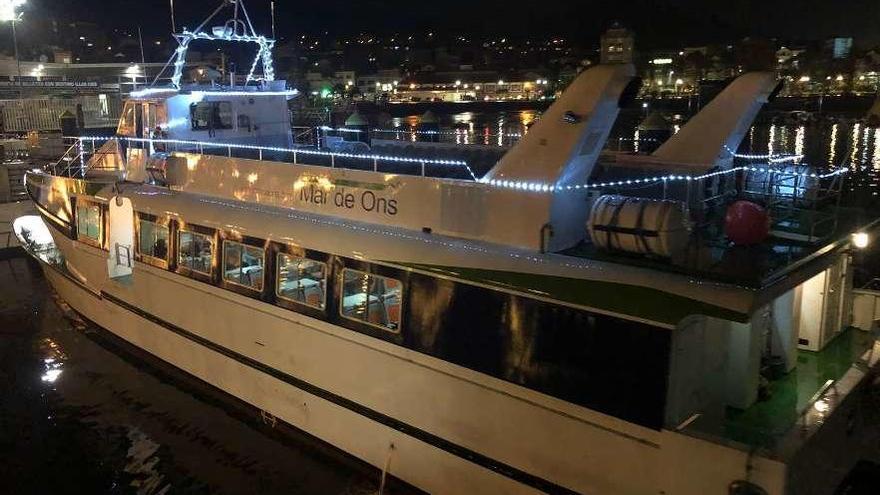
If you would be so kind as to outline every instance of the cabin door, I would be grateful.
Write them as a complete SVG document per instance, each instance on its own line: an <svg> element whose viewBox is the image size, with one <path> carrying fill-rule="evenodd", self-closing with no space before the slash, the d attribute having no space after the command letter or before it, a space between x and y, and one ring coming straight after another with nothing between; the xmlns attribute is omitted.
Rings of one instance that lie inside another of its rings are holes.
<svg viewBox="0 0 880 495"><path fill-rule="evenodd" d="M143 107L140 103L135 106L135 138L144 138L144 114Z"/></svg>
<svg viewBox="0 0 880 495"><path fill-rule="evenodd" d="M117 196L109 201L109 257L107 262L109 279L118 279L132 276L134 241L134 214L131 202L128 198Z"/></svg>

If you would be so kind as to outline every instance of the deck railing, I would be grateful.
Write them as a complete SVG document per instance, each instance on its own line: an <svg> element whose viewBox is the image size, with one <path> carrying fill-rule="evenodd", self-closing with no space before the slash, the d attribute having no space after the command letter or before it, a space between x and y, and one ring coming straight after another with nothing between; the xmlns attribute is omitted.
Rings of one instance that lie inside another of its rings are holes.
<svg viewBox="0 0 880 495"><path fill-rule="evenodd" d="M331 152L309 147L295 147L291 148L205 141L122 137L82 137L71 138L72 145L53 169L54 175L84 176L87 169L92 169L90 157L102 152L104 143L116 141L120 156L127 158L129 149L146 149L150 152L185 152L234 158L280 161L297 164L391 173L420 176L472 180L478 180L473 171L466 161L456 160L369 154Z"/></svg>

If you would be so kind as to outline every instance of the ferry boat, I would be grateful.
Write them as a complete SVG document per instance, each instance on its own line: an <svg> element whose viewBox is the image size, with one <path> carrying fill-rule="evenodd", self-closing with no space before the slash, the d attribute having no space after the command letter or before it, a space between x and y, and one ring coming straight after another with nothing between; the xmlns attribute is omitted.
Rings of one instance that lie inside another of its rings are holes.
<svg viewBox="0 0 880 495"><path fill-rule="evenodd" d="M116 136L79 138L59 162L26 174L26 188L40 215L17 219L14 231L40 263L50 284L75 311L104 330L282 423L295 427L370 464L382 472L429 493L732 494L831 494L876 444L878 348L872 330L876 294L852 289L852 260L876 233L877 216L840 198L847 169L815 170L791 156L744 156L734 153L757 112L778 87L772 73L743 74L651 156L600 155L620 108L639 88L632 65L600 65L582 73L519 142L485 173L475 173L464 160L372 153L341 153L292 145L286 101L296 95L271 75L271 44L235 16L226 26L178 34L182 46L169 66L179 68L191 39L256 41L266 71L241 85L203 87L174 80L172 86L142 89L126 101ZM769 236L749 245L733 245L722 226L731 203L748 199L772 214Z"/></svg>

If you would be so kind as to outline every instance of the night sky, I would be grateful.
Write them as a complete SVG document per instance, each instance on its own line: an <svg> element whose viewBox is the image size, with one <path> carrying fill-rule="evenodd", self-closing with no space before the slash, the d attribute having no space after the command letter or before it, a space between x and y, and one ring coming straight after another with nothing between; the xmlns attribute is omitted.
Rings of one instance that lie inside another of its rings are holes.
<svg viewBox="0 0 880 495"><path fill-rule="evenodd" d="M880 2L873 0L618 0L609 1L571 0L508 1L488 0L471 2L402 0L276 0L278 30L281 37L326 30L338 34L409 32L427 30L467 34L554 35L590 43L615 19L636 31L638 42L660 48L705 43L730 41L747 36L772 37L795 40L815 40L840 35L856 37L856 43L865 47L880 43ZM132 27L140 23L148 36L163 36L170 31L168 0L30 0L25 15L39 14L43 9L121 27ZM175 0L177 23L192 28L220 2L212 0ZM250 0L246 3L258 29L269 33L269 0Z"/></svg>

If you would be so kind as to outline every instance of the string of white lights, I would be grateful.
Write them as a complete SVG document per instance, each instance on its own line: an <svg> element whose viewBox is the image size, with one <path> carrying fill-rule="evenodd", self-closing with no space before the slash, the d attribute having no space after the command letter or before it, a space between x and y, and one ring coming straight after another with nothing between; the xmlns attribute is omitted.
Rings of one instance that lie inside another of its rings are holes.
<svg viewBox="0 0 880 495"><path fill-rule="evenodd" d="M272 55L275 40L259 35L253 35L239 34L231 30L226 30L222 35L215 35L202 32L193 32L185 30L180 34L174 34L179 44L175 51L174 72L172 76L172 84L179 89L186 60L186 54L190 43L194 40L223 41L256 43L259 48L246 79L246 83L253 81L274 81L274 69ZM263 77L254 76L259 61L263 66Z"/></svg>
<svg viewBox="0 0 880 495"><path fill-rule="evenodd" d="M801 154L741 154L734 151L729 146L725 145L724 148L732 157L741 159L752 160L766 160L770 163L777 163L800 162L805 156Z"/></svg>
<svg viewBox="0 0 880 495"><path fill-rule="evenodd" d="M616 188L631 186L639 186L682 181L688 182L705 180L722 175L727 175L743 171L748 172L754 172L802 178L824 179L847 173L849 169L839 168L827 173L822 174L813 172L798 172L774 169L766 167L740 166L695 176L689 175L669 175L594 183L589 183L569 185L554 185L537 182L492 179L481 182L497 187L537 192L575 191L593 189Z"/></svg>
<svg viewBox="0 0 880 495"><path fill-rule="evenodd" d="M259 91L256 86L248 86L255 89L251 91L235 89L226 90L222 89L210 90L193 90L187 93L185 90L174 88L147 88L131 92L130 96L136 98L140 98L153 96L161 94L168 94L173 93L188 94L198 99L208 96L282 96L292 97L298 94L298 90L294 89L277 91Z"/></svg>
<svg viewBox="0 0 880 495"><path fill-rule="evenodd" d="M415 129L397 128L387 129L375 128L371 131L379 133L397 133L406 134L429 135L449 135L453 136L472 132L467 130L423 130ZM501 136L515 138L521 138L523 135L519 133L494 133L496 134L489 134L494 137ZM483 135L479 132L473 132L476 135Z"/></svg>
<svg viewBox="0 0 880 495"><path fill-rule="evenodd" d="M739 172L753 172L809 179L824 179L847 173L848 168L838 168L827 173L805 172L771 168L767 166L739 166L699 175L679 175L673 174L650 177L591 183L560 185L526 181L495 179L477 179L467 162L460 160L427 159L397 156L330 152L310 149L273 147L226 143L187 140L120 137L103 137L84 136L77 138L81 141L104 141L115 139L141 143L160 143L196 146L203 148L225 148L276 152L357 159L389 161L400 163L464 166L472 179L483 184L495 187L536 192L553 192L576 191L592 189L617 188L632 186L637 187L662 183L700 181L723 175L727 175Z"/></svg>
<svg viewBox="0 0 880 495"><path fill-rule="evenodd" d="M643 137L636 138L619 137L613 139L615 140L625 142L660 142L660 140L655 138Z"/></svg>
<svg viewBox="0 0 880 495"><path fill-rule="evenodd" d="M368 154L359 154L339 152L332 152L301 148L288 148L250 145L231 143L170 139L160 139L125 137L87 136L81 136L77 138L81 141L108 141L112 139L138 143L145 143L172 144L190 146L196 146L202 148L224 148L260 151L278 152L292 154L298 154L339 158L361 159L372 161L387 161L401 163L433 165L455 166L464 167L473 180L478 180L467 162L460 160L451 160Z"/></svg>

